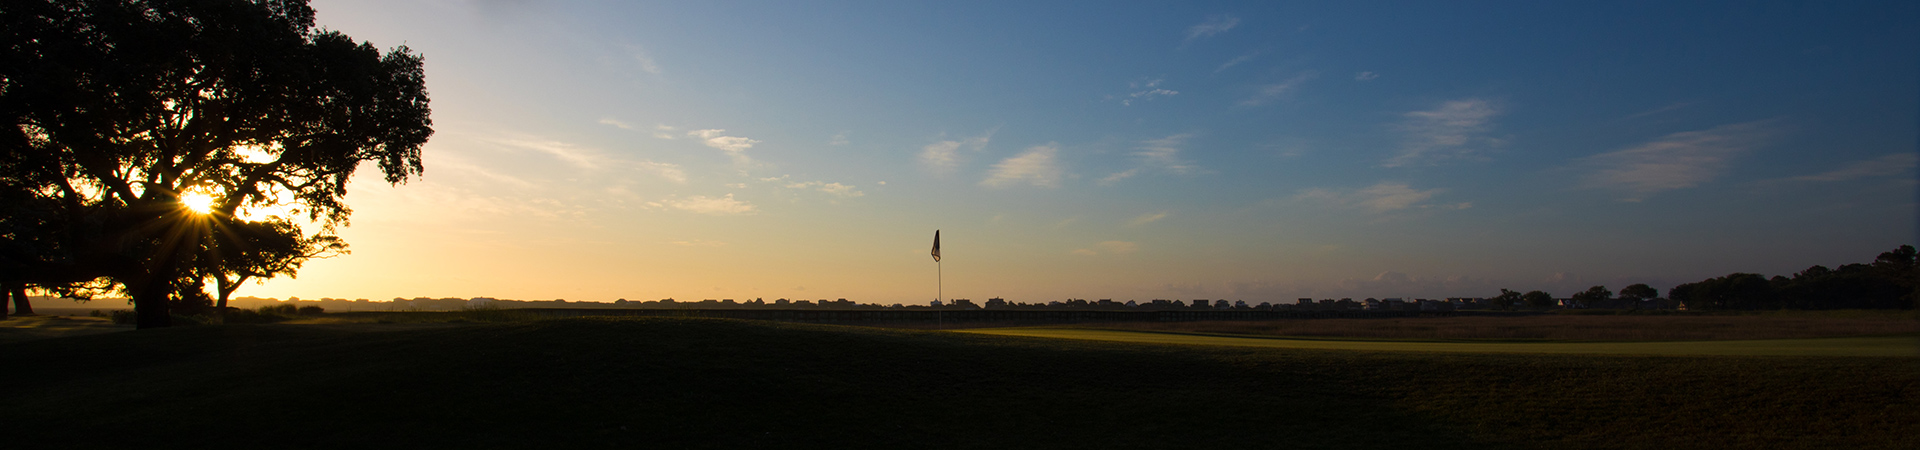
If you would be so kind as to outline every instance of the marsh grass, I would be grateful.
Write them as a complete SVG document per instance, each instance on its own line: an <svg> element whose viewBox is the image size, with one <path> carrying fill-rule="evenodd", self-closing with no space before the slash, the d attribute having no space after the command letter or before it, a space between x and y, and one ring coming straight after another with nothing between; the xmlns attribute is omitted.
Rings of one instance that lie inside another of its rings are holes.
<svg viewBox="0 0 1920 450"><path fill-rule="evenodd" d="M1339 337L1424 340L1486 339L1491 340L1618 341L1668 341L1790 339L1828 337L1920 334L1920 321L1895 313L1878 315L1855 314L1809 315L1581 315L1570 314L1358 319L1300 319L1253 321L1127 322L1069 325L1079 327L1146 331L1214 333L1306 337Z"/></svg>

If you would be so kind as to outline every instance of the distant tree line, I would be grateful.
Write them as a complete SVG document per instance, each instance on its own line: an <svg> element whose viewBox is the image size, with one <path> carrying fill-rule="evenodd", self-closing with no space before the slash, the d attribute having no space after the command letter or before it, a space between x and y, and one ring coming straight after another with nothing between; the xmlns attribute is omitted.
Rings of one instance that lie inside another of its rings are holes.
<svg viewBox="0 0 1920 450"><path fill-rule="evenodd" d="M1787 277L1777 275L1770 278L1755 273L1734 273L1697 282L1679 285L1669 290L1668 297L1684 304L1690 309L1715 310L1758 310L1781 309L1812 310L1847 309L1912 309L1920 302L1920 267L1916 267L1916 248L1910 245L1903 245L1893 250L1882 253L1871 263L1846 264L1834 269L1816 265Z"/></svg>
<svg viewBox="0 0 1920 450"><path fill-rule="evenodd" d="M1735 273L1670 288L1666 298L1659 298L1657 289L1645 284L1634 284L1621 289L1617 296L1604 286L1593 286L1566 299L1556 299L1552 294L1538 290L1521 293L1501 288L1500 294L1485 300L1495 309L1510 310L1521 307L1540 308L1562 307L1566 308L1669 309L1682 306L1689 310L1753 310L1910 309L1920 306L1920 266L1916 266L1916 249L1910 245L1903 245L1893 250L1882 253L1871 263L1846 264L1834 270L1818 264L1793 275L1768 277L1752 273Z"/></svg>

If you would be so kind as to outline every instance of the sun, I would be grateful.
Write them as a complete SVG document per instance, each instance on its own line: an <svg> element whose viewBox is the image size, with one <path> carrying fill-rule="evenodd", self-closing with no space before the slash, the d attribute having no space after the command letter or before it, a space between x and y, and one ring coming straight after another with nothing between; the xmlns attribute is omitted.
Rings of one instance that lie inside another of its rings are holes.
<svg viewBox="0 0 1920 450"><path fill-rule="evenodd" d="M185 208L197 214L207 214L211 212L215 200L212 196L199 192L188 192L180 196L180 201Z"/></svg>

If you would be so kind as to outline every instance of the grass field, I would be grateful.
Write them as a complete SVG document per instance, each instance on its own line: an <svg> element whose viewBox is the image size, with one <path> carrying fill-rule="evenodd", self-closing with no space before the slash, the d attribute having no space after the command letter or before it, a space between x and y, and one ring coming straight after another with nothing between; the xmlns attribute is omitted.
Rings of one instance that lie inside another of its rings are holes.
<svg viewBox="0 0 1920 450"><path fill-rule="evenodd" d="M565 319L493 324L222 325L124 332L0 344L10 369L0 373L0 385L12 386L0 418L9 427L8 447L123 447L160 443L174 447L271 447L1055 448L1920 448L1920 369L1913 358L1817 357L1690 357L1348 351L1125 343L708 319Z"/></svg>
<svg viewBox="0 0 1920 450"><path fill-rule="evenodd" d="M1307 319L1247 321L1136 322L1090 324L1086 327L1129 330L1307 337L1353 337L1426 340L1486 339L1509 340L1531 339L1561 341L1673 341L1795 339L1852 336L1920 335L1920 317L1913 311L1796 311L1747 314L1591 315L1532 314L1528 315L1345 319Z"/></svg>
<svg viewBox="0 0 1920 450"><path fill-rule="evenodd" d="M1920 358L1920 336L1894 336L1716 341L1626 342L1545 342L1535 341L1501 342L1483 340L1463 341L1418 341L1338 338L1292 338L1263 336L1115 330L1088 328L1036 328L987 328L962 330L979 334L1159 344L1234 346L1272 348L1338 350L1497 353L1599 354L1694 356L1838 356Z"/></svg>

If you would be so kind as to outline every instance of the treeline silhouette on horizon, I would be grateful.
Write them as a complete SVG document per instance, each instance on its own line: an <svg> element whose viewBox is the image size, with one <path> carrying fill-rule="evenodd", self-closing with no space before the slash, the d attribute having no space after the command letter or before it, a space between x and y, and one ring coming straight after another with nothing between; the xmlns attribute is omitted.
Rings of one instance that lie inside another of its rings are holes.
<svg viewBox="0 0 1920 450"><path fill-rule="evenodd" d="M645 301L621 299L611 302L552 300L517 300L486 297L462 298L396 298L385 300L321 298L317 300L233 297L232 306L242 309L269 307L315 307L330 312L377 311L452 311L478 309L565 308L574 309L733 309L856 310L909 309L938 310L1056 310L1060 309L1138 311L1209 310L1375 310L1448 311L1466 309L1640 309L1753 310L1914 309L1920 302L1920 268L1913 245L1902 245L1875 258L1872 262L1848 264L1833 268L1817 265L1785 277L1742 272L1674 286L1662 299L1650 285L1638 284L1623 288L1618 297L1601 285L1563 299L1542 291L1522 293L1506 290L1493 297L1458 297L1442 299L1385 298L1298 299L1293 303L1249 303L1237 300L1214 299L1126 301L1074 299L1029 303L993 298L980 305L969 299L954 299L922 305L856 303L845 299L748 299L710 299L683 301L671 298Z"/></svg>

